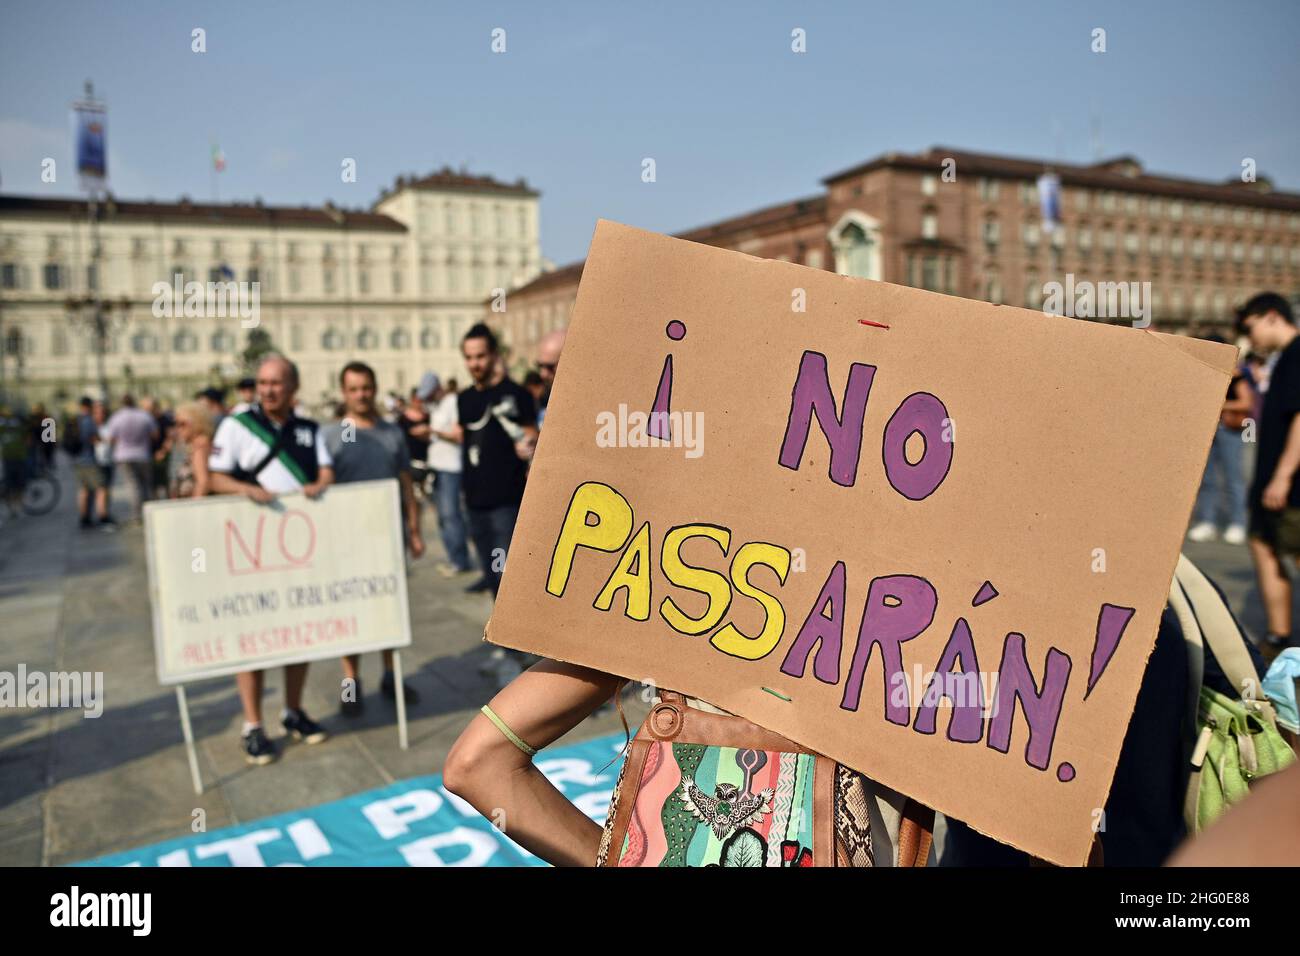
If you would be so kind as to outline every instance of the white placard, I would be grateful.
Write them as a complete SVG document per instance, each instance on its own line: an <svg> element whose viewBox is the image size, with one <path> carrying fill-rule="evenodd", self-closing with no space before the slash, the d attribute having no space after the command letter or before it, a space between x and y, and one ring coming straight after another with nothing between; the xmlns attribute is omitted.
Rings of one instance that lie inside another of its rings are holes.
<svg viewBox="0 0 1300 956"><path fill-rule="evenodd" d="M316 501L299 493L279 496L270 505L259 505L241 496L221 496L147 503L144 516L158 677L164 685L411 644L398 481L384 480L332 486Z"/></svg>

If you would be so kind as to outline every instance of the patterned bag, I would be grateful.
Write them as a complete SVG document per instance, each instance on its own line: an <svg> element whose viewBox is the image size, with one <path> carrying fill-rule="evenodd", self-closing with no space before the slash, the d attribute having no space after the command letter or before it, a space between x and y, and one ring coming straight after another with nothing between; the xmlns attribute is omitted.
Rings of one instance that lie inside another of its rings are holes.
<svg viewBox="0 0 1300 956"><path fill-rule="evenodd" d="M636 735L616 785L598 855L596 866L873 866L869 795L863 778L854 771L744 719L691 707L681 694L665 691ZM933 813L908 800L896 840L899 866L924 866L930 848Z"/></svg>

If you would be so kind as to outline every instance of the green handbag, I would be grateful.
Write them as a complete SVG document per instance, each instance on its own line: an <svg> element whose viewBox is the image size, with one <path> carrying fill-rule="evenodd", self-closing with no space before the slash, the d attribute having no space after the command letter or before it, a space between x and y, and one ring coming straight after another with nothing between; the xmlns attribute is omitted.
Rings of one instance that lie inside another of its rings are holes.
<svg viewBox="0 0 1300 956"><path fill-rule="evenodd" d="M1261 682L1244 644L1246 640L1216 589L1186 557L1181 554L1168 600L1182 626L1189 653L1189 710L1197 733L1191 755L1191 770L1183 814L1189 834L1199 832L1248 795L1253 780L1284 769L1297 758L1278 730L1273 707L1261 690ZM1242 691L1237 701L1203 685L1204 649L1206 642L1231 683Z"/></svg>

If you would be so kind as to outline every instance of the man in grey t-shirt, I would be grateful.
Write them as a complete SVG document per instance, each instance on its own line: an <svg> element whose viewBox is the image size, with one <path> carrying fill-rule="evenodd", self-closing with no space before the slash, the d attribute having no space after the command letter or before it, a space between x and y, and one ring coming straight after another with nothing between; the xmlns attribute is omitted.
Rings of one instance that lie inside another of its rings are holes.
<svg viewBox="0 0 1300 956"><path fill-rule="evenodd" d="M405 541L412 557L419 558L424 552L418 503L414 497L406 439L400 428L381 419L375 404L377 385L374 371L364 363L350 362L339 375L345 411L342 421L322 427L323 441L333 460L335 484L372 480L396 479L400 482ZM359 654L343 658L344 679L341 710L345 717L360 716L364 706L359 675ZM393 652L382 651L384 667L381 689L385 697L396 700L396 684L393 672ZM407 704L415 704L419 697L412 688L404 685L403 692Z"/></svg>

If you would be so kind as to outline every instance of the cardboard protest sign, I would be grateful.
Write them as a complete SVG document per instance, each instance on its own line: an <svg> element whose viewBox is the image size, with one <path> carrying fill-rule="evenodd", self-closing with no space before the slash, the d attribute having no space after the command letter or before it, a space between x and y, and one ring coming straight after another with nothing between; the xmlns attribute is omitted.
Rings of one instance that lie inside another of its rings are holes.
<svg viewBox="0 0 1300 956"><path fill-rule="evenodd" d="M488 640L690 694L795 739L992 836L1059 864L1085 863L1155 634L1235 356L1235 349L971 301L769 261L601 222L593 239Z"/></svg>
<svg viewBox="0 0 1300 956"><path fill-rule="evenodd" d="M159 682L170 684L273 666L409 645L411 641L397 481L389 479L332 486L316 501L299 494L278 496L271 505L259 505L239 495L147 503L144 518Z"/></svg>

